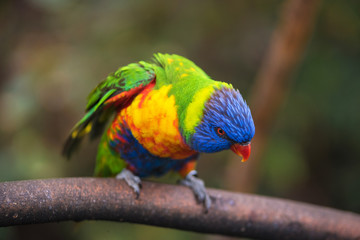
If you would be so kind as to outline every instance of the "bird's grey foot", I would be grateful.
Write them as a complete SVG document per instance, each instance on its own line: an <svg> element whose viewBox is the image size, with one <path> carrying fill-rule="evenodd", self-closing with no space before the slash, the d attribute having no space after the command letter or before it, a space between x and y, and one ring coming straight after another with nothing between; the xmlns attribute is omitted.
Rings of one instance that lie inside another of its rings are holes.
<svg viewBox="0 0 360 240"><path fill-rule="evenodd" d="M136 176L129 170L125 168L120 172L120 173L116 175L116 179L121 179L125 180L128 185L133 189L136 194L136 198L138 198L140 193L141 183L141 179L137 176Z"/></svg>
<svg viewBox="0 0 360 240"><path fill-rule="evenodd" d="M210 197L207 192L204 183L205 182L197 177L196 178L197 172L193 169L180 183L185 186L190 187L193 191L198 203L202 203L203 204L205 208L205 212L207 212L211 205L211 201Z"/></svg>

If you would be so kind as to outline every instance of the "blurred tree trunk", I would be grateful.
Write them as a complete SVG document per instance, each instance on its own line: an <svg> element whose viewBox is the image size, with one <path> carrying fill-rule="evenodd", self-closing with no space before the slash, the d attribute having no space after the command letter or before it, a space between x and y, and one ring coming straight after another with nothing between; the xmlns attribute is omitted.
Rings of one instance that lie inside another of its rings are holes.
<svg viewBox="0 0 360 240"><path fill-rule="evenodd" d="M256 190L259 179L259 165L267 145L269 134L277 115L285 100L290 87L290 81L295 70L299 64L313 31L315 24L316 17L320 4L320 0L288 0L284 4L278 25L274 32L270 43L269 48L255 81L255 85L250 98L250 104L256 128L256 133L252 143L252 153L250 159L246 164L242 164L236 156L230 163L226 171L226 183L229 189L245 192L252 192Z"/></svg>
<svg viewBox="0 0 360 240"><path fill-rule="evenodd" d="M14 67L12 65L11 59L9 60L10 55L14 50L19 41L20 38L25 36L25 34L34 31L41 29L43 21L44 11L40 9L33 6L32 4L25 0L2 0L0 3L0 43L0 91L8 78L12 71Z"/></svg>

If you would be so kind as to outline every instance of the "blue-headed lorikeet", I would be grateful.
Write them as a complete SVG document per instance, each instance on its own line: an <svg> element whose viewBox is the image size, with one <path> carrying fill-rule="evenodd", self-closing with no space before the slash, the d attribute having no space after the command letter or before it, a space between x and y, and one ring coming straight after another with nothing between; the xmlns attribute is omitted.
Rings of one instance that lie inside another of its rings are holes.
<svg viewBox="0 0 360 240"><path fill-rule="evenodd" d="M95 174L99 176L115 176L119 179L124 179L131 188L139 195L141 182L140 177L158 176L170 171L176 171L183 177L182 183L192 189L198 201L204 204L206 210L210 207L211 201L207 193L202 180L197 177L196 169L196 161L200 152L210 153L230 149L246 161L250 154L250 142L255 132L255 127L249 107L243 99L239 91L234 89L230 84L213 80L201 69L191 61L178 55L160 54L155 54L153 63L142 61L119 68L115 73L111 74L92 91L89 96L85 115L74 127L64 146L63 154L69 158L84 136L88 134L92 137L96 137L103 133L99 147L96 161ZM103 130L109 119L113 120L104 132Z"/></svg>

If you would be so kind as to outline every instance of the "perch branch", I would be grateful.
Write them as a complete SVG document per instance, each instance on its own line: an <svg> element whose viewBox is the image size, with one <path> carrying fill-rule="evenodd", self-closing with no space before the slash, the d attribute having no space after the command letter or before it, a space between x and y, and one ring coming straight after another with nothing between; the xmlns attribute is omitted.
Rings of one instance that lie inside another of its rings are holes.
<svg viewBox="0 0 360 240"><path fill-rule="evenodd" d="M134 193L123 181L107 178L65 178L63 179L53 179L7 182L0 183L0 226L7 226L65 221L102 220L137 223L166 227L199 232L264 239L360 239L360 216L353 213L291 201L253 195L228 192L219 190L208 189L214 201L209 213L205 214L201 205L196 204L192 193L187 187L148 182L143 182L143 187L139 199L135 199Z"/></svg>

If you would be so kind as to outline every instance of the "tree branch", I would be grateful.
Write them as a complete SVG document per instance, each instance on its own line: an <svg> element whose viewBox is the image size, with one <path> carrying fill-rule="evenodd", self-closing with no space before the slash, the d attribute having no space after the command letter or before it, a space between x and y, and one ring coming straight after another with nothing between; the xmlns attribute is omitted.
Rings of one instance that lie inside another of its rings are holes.
<svg viewBox="0 0 360 240"><path fill-rule="evenodd" d="M202 205L196 204L192 193L187 187L148 182L143 182L143 187L139 199L135 199L133 191L122 181L109 178L66 178L62 179L53 179L7 182L0 183L0 226L7 226L64 221L71 220L77 221L88 220L103 220L138 223L206 233L213 233L234 236L248 237L262 239L360 239L360 216L353 213L291 201L246 194L233 193L219 190L209 189L209 192L213 199L213 204L208 214L204 214Z"/></svg>

